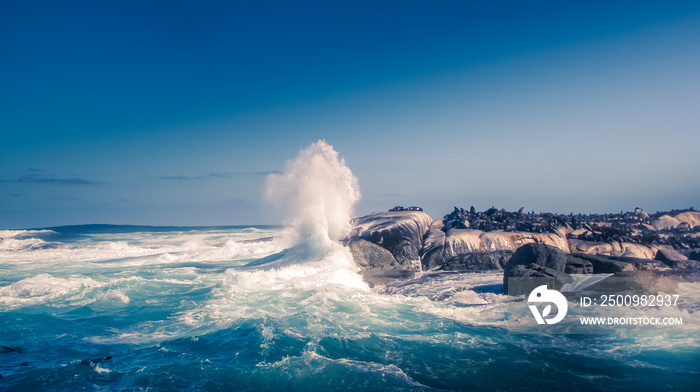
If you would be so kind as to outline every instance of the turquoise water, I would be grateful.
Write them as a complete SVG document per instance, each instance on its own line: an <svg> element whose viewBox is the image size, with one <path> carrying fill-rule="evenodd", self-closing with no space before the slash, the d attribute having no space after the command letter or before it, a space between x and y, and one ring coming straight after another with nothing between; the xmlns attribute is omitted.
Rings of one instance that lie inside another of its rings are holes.
<svg viewBox="0 0 700 392"><path fill-rule="evenodd" d="M286 230L275 227L177 228L109 226L82 226L45 230L0 232L0 390L35 391L92 391L369 390L657 390L696 391L700 385L700 338L694 325L670 334L545 335L508 333L507 297L500 293L501 273L447 275L438 283L401 291L371 289L359 276L348 251L337 243L324 251L296 248L264 268L243 266L291 247L295 241Z"/></svg>

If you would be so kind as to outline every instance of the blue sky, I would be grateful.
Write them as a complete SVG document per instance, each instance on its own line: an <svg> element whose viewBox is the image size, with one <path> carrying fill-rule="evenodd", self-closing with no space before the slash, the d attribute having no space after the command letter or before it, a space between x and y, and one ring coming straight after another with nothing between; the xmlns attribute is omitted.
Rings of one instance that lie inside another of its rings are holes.
<svg viewBox="0 0 700 392"><path fill-rule="evenodd" d="M347 2L144 2L140 1L66 2L3 1L0 12L0 229L88 223L175 225L215 225L277 223L262 197L266 175L283 169L285 162L317 139L324 139L338 150L358 178L363 197L356 210L359 215L400 205L421 205L436 219L451 211L453 205L561 212L613 212L641 207L649 212L700 205L700 3L696 2Z"/></svg>

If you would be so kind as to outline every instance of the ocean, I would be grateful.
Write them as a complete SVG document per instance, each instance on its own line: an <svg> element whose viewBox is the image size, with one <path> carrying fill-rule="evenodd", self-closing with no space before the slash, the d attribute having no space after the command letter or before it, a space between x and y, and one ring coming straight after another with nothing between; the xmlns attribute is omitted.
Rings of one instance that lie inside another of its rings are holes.
<svg viewBox="0 0 700 392"><path fill-rule="evenodd" d="M16 391L106 391L399 390L650 390L696 391L700 385L700 340L692 308L688 324L673 333L637 334L633 332L587 335L516 334L508 332L508 297L502 294L502 273L444 274L427 283L393 290L369 287L361 278L348 250L336 242L323 250L297 245L298 239L283 227L154 227L91 225L32 230L0 230L0 390Z"/></svg>
<svg viewBox="0 0 700 392"><path fill-rule="evenodd" d="M349 249L340 242L351 230L354 205L361 198L357 180L333 148L321 140L305 149L280 172L269 175L265 197L283 216L284 226L173 227L91 225L0 231L0 390L16 391L440 391L444 390L499 391L525 390L698 391L700 379L700 283L679 285L679 306L649 308L647 314L682 317L685 323L667 328L618 328L595 334L551 333L514 333L512 326L535 321L523 301L503 294L502 271L483 273L419 272L416 279L396 285L371 287L364 281ZM598 307L576 309L572 302L569 312L596 316ZM551 305L542 311L545 318Z"/></svg>

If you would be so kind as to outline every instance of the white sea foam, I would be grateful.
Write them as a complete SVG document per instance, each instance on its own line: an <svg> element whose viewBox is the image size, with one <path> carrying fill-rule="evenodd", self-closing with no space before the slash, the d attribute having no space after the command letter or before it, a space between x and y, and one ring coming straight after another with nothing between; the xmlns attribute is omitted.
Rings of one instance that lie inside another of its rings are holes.
<svg viewBox="0 0 700 392"><path fill-rule="evenodd" d="M84 293L96 287L102 286L102 284L90 278L82 276L69 276L65 278L57 277L47 274L38 274L38 275L18 281L0 288L0 303L11 308L21 306L34 305L56 299L67 297L74 297L73 299L84 296Z"/></svg>
<svg viewBox="0 0 700 392"><path fill-rule="evenodd" d="M0 230L0 251L29 251L34 250L60 247L63 244L56 242L46 241L59 234L50 230Z"/></svg>
<svg viewBox="0 0 700 392"><path fill-rule="evenodd" d="M280 251L291 244L290 240L280 233L280 229L248 229L244 230L231 229L191 232L172 232L160 233L156 232L92 234L88 237L70 243L50 242L44 241L59 235L49 230L35 231L0 231L0 262L4 265L29 265L58 263L73 264L77 262L109 262L113 265L134 265L166 263L233 260L257 258Z"/></svg>

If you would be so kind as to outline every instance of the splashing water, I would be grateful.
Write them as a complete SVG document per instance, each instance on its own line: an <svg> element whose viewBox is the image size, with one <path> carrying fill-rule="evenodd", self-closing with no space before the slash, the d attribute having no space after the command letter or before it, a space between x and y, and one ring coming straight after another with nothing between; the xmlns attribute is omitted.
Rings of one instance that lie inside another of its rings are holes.
<svg viewBox="0 0 700 392"><path fill-rule="evenodd" d="M334 242L343 238L349 234L354 207L361 197L357 180L345 162L332 147L323 140L319 140L300 152L298 156L287 163L284 174L272 174L268 177L266 195L268 200L285 214L285 223L294 229L302 242L317 250L327 250L332 248Z"/></svg>

